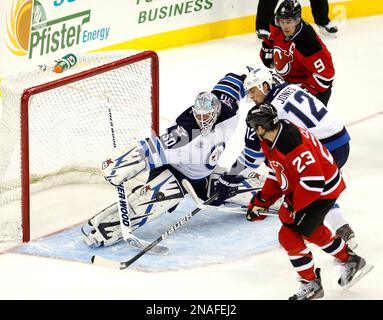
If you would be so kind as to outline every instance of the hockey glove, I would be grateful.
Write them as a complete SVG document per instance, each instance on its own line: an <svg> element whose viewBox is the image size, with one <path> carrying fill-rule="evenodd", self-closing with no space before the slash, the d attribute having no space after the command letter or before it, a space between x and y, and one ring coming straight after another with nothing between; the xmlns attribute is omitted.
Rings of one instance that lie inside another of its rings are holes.
<svg viewBox="0 0 383 320"><path fill-rule="evenodd" d="M218 206L222 205L225 201L227 199L236 195L238 190L238 187L244 179L244 177L240 176L236 176L225 174L224 174L219 177L216 187L215 185L215 190L218 194L218 195L217 199L212 202L211 205Z"/></svg>
<svg viewBox="0 0 383 320"><path fill-rule="evenodd" d="M294 223L295 215L294 207L291 201L287 198L285 198L284 201L280 207L278 214L279 214L280 221L285 224L292 224Z"/></svg>
<svg viewBox="0 0 383 320"><path fill-rule="evenodd" d="M261 190L254 195L249 204L246 216L247 221L256 221L263 220L267 217L266 215L262 215L263 212L267 212L268 208L273 204L269 201L263 199L262 197Z"/></svg>
<svg viewBox="0 0 383 320"><path fill-rule="evenodd" d="M260 53L260 57L264 65L269 68L273 68L274 63L273 58L273 48L270 48L266 46L264 40L262 43L262 47Z"/></svg>

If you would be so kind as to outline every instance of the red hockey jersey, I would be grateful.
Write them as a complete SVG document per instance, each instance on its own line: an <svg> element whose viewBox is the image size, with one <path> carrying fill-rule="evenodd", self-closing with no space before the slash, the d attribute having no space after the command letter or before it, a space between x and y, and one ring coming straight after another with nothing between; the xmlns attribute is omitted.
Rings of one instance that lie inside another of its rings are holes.
<svg viewBox="0 0 383 320"><path fill-rule="evenodd" d="M281 28L274 23L270 24L270 35L269 39L264 39L264 46L274 49L274 68L287 82L292 83L301 84L305 88L315 95L319 92L325 92L332 84L335 72L331 55L330 53L313 28L306 21L301 21L298 31L286 41L285 36Z"/></svg>
<svg viewBox="0 0 383 320"><path fill-rule="evenodd" d="M274 202L283 194L292 202L295 211L299 211L315 201L321 199L336 199L345 188L345 184L340 172L334 160L328 150L311 134L304 128L298 127L287 120L281 120L281 124L275 141L272 143L266 140L261 141L262 149L268 162L269 169L269 173L262 190L262 198Z"/></svg>

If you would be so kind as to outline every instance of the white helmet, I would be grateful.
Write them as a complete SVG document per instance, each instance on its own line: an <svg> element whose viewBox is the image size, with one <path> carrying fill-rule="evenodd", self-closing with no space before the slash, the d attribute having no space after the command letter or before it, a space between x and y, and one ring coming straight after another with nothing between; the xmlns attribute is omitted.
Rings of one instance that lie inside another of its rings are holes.
<svg viewBox="0 0 383 320"><path fill-rule="evenodd" d="M194 116L198 125L200 128L202 134L207 134L211 129L215 123L220 113L221 109L221 104L217 97L212 93L202 92L197 95L194 106L192 107Z"/></svg>
<svg viewBox="0 0 383 320"><path fill-rule="evenodd" d="M256 87L265 95L267 94L263 89L263 85L265 82L269 85L270 89L273 87L274 83L271 71L268 69L264 67L259 67L261 68L254 69L249 72L244 81L244 87L247 93L251 88Z"/></svg>

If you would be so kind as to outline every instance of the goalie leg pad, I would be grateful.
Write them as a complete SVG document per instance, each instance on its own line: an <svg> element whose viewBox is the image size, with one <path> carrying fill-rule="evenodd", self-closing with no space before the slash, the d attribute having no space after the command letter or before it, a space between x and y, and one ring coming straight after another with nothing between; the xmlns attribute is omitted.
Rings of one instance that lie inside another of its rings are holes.
<svg viewBox="0 0 383 320"><path fill-rule="evenodd" d="M177 179L169 170L165 170L149 181L144 185L136 186L132 189L132 193L128 195L129 211L129 217L131 221L131 225L132 231L140 227L149 221L154 219L176 206L184 198L184 194ZM88 221L88 224L82 227L83 239L87 245L95 247L104 246L110 246L122 240L123 239L121 230L117 202L100 212Z"/></svg>
<svg viewBox="0 0 383 320"><path fill-rule="evenodd" d="M134 230L151 220L157 218L170 209L178 205L180 201L184 198L184 193L179 182L170 170L166 169L150 180L144 185L138 188L128 196L128 200L131 210L131 217L132 229Z"/></svg>
<svg viewBox="0 0 383 320"><path fill-rule="evenodd" d="M117 204L113 204L100 212L88 221L87 225L82 227L83 239L85 243L89 246L97 247L102 246L110 246L122 240L122 236L119 219L118 212Z"/></svg>
<svg viewBox="0 0 383 320"><path fill-rule="evenodd" d="M124 181L134 177L146 169L147 163L145 153L143 148L139 141L133 140L128 145L124 152L119 151L113 156L102 163L102 170L107 181L116 186L118 186Z"/></svg>

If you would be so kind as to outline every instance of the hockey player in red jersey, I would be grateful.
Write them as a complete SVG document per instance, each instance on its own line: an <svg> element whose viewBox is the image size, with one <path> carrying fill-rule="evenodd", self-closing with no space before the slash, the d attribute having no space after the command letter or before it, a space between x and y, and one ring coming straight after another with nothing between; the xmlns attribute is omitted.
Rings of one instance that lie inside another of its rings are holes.
<svg viewBox="0 0 383 320"><path fill-rule="evenodd" d="M270 25L270 36L263 39L260 55L263 62L269 68L273 66L279 75L283 77L285 81L300 85L314 95L327 106L331 93L331 88L335 72L331 55L326 47L311 25L301 19L301 6L297 0L284 0L277 9L274 20Z"/></svg>
<svg viewBox="0 0 383 320"><path fill-rule="evenodd" d="M254 128L261 141L261 146L268 163L269 173L262 190L253 197L249 205L248 214L258 215L261 210L270 207L279 197L284 196L284 201L279 210L279 218L283 225L279 232L279 242L287 252L293 266L300 276L302 285L298 293L289 298L295 300L301 300L321 298L324 294L320 276L320 268L315 269L312 253L306 245L305 241L316 244L323 250L341 261L343 265L343 271L338 282L343 288L347 289L373 268L363 258L355 254L346 244L341 237L336 236L323 224L324 218L345 188L345 184L340 171L330 153L307 129L298 127L287 120L279 120L276 109L270 103L262 103L252 108L249 112L246 120L249 127Z"/></svg>

